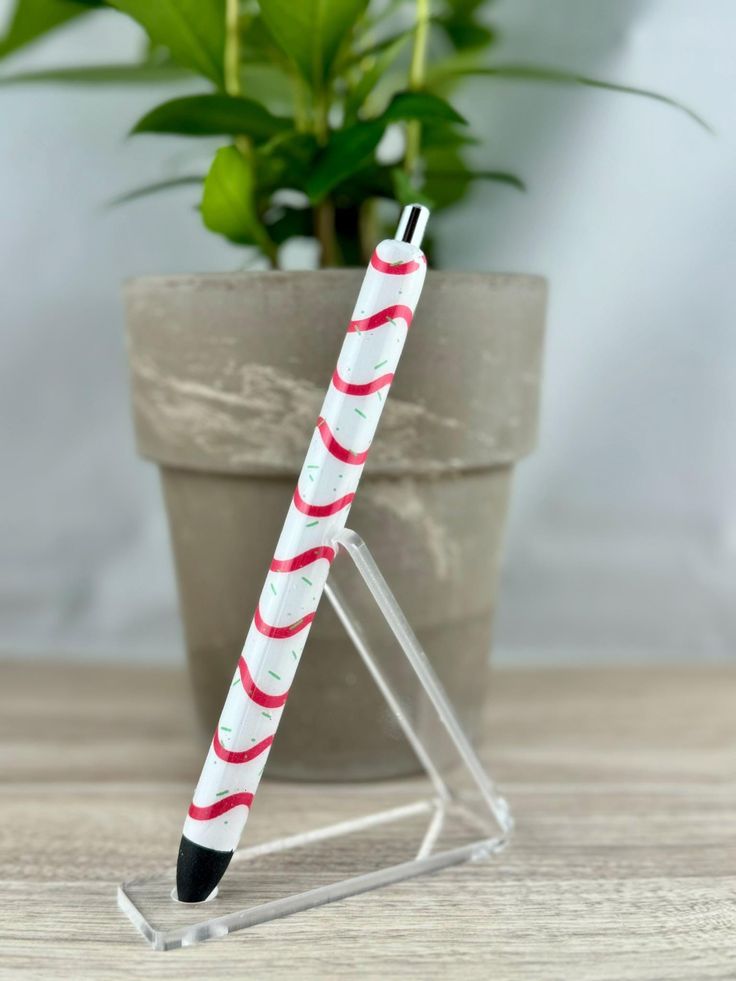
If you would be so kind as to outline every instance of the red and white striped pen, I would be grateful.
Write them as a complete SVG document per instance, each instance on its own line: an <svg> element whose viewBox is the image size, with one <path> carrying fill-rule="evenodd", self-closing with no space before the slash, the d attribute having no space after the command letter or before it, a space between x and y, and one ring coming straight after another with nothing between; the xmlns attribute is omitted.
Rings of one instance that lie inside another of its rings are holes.
<svg viewBox="0 0 736 981"><path fill-rule="evenodd" d="M306 456L277 546L184 826L177 863L177 892L180 902L199 902L207 899L224 874L244 828L335 553L334 538L344 527L424 283L427 262L420 246L430 212L418 204L404 208L395 238L381 242L373 253Z"/></svg>

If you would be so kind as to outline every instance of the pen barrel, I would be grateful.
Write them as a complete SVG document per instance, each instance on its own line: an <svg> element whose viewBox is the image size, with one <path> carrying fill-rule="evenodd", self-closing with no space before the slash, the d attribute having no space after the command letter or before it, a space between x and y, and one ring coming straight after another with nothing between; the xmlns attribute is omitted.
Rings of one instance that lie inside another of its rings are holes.
<svg viewBox="0 0 736 981"><path fill-rule="evenodd" d="M194 843L219 851L234 851L242 833L336 552L335 537L344 528L412 320L426 274L426 259L417 245L392 239L379 243L371 258L316 425L264 586L184 825L184 836Z"/></svg>

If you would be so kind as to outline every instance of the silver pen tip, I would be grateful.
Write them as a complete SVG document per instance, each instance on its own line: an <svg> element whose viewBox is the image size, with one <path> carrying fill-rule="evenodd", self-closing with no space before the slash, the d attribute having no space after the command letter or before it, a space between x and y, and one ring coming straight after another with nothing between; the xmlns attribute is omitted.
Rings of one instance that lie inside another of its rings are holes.
<svg viewBox="0 0 736 981"><path fill-rule="evenodd" d="M396 240L404 242L420 247L423 239L430 213L428 208L419 204L409 204L402 211L395 236Z"/></svg>

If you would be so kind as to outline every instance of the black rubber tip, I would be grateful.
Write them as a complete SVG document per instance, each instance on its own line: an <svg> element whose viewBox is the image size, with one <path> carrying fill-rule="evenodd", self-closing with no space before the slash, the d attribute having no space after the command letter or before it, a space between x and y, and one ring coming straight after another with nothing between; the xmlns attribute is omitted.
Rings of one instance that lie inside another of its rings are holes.
<svg viewBox="0 0 736 981"><path fill-rule="evenodd" d="M220 881L228 866L233 853L214 850L197 844L182 835L179 849L176 879L177 897L179 901L186 903L197 903L207 899Z"/></svg>

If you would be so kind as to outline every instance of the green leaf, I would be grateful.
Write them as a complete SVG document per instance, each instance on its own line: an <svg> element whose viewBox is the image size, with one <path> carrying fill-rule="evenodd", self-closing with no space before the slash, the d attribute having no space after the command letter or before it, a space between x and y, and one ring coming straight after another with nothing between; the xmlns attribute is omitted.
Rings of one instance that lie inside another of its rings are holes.
<svg viewBox="0 0 736 981"><path fill-rule="evenodd" d="M288 69L284 69L278 64L247 62L241 65L240 77L243 91L247 92L249 97L267 107L273 113L294 116L294 80L290 75Z"/></svg>
<svg viewBox="0 0 736 981"><path fill-rule="evenodd" d="M526 191L526 185L519 177L509 172L490 170L471 170L467 169L455 170L445 170L437 168L429 168L426 174L427 180L440 180L470 183L476 180L483 180L500 183L510 186L520 191Z"/></svg>
<svg viewBox="0 0 736 981"><path fill-rule="evenodd" d="M340 187L335 196L350 201L361 204L369 198L376 197L394 200L395 194L391 174L392 167L371 162L367 165L357 170L341 183Z"/></svg>
<svg viewBox="0 0 736 981"><path fill-rule="evenodd" d="M350 176L371 158L382 137L386 124L381 120L373 120L368 122L360 122L331 134L330 141L316 162L305 183L305 189L312 202L318 202L344 179Z"/></svg>
<svg viewBox="0 0 736 981"><path fill-rule="evenodd" d="M391 18L398 12L401 7L405 5L406 0L385 0L384 5L377 10L369 9L370 16L368 24L368 28L374 28L382 22Z"/></svg>
<svg viewBox="0 0 736 981"><path fill-rule="evenodd" d="M109 4L137 21L145 30L152 42L166 46L175 61L209 78L220 86L223 81L223 62L225 38L225 0L108 0Z"/></svg>
<svg viewBox="0 0 736 981"><path fill-rule="evenodd" d="M203 220L207 228L239 244L258 245L266 251L273 247L259 218L255 203L255 181L252 166L234 146L218 149L205 182L201 207Z"/></svg>
<svg viewBox="0 0 736 981"><path fill-rule="evenodd" d="M109 207L121 205L165 191L185 186L201 186L205 179L205 175L195 175L172 178L137 187L120 195L108 202Z"/></svg>
<svg viewBox="0 0 736 981"><path fill-rule="evenodd" d="M285 188L303 190L306 177L311 171L313 162L319 149L314 135L290 131L279 134L255 148L255 164L258 176L259 190L266 193Z"/></svg>
<svg viewBox="0 0 736 981"><path fill-rule="evenodd" d="M293 61L312 88L319 91L330 74L339 48L367 6L367 0L259 0L262 18L271 35L278 45Z"/></svg>
<svg viewBox="0 0 736 981"><path fill-rule="evenodd" d="M476 49L485 47L493 43L496 38L494 31L482 24L477 23L470 19L459 19L445 18L438 21L446 33L454 48L461 50Z"/></svg>
<svg viewBox="0 0 736 981"><path fill-rule="evenodd" d="M447 122L436 122L432 123L424 122L422 126L422 146L424 150L432 148L469 146L470 145L478 145L481 141L467 129L460 131Z"/></svg>
<svg viewBox="0 0 736 981"><path fill-rule="evenodd" d="M395 95L380 118L388 123L403 120L417 120L421 122L436 123L441 121L450 123L467 124L467 120L456 111L446 100L439 96L428 92L415 92L405 91Z"/></svg>
<svg viewBox="0 0 736 981"><path fill-rule="evenodd" d="M0 78L0 85L30 84L39 83L74 84L134 84L171 83L191 76L190 72L176 65L128 64L118 65L94 65L77 68L54 68L35 71L22 72Z"/></svg>
<svg viewBox="0 0 736 981"><path fill-rule="evenodd" d="M414 186L409 175L401 167L394 167L391 172L392 184L396 201L403 206L415 203L422 204L429 208L434 208L434 201L425 195Z"/></svg>
<svg viewBox="0 0 736 981"><path fill-rule="evenodd" d="M709 124L693 110L672 98L650 90L600 80L573 72L545 67L516 64L508 64L484 67L461 69L451 72L456 76L485 76L513 80L584 86L621 93L641 96L664 104L684 113L709 132L714 132Z"/></svg>
<svg viewBox="0 0 736 981"><path fill-rule="evenodd" d="M504 171L482 170L471 170L459 165L456 169L431 168L426 171L423 189L419 190L415 187L407 173L399 167L392 168L391 176L395 199L403 206L416 202L433 209L446 198L455 200L463 196L468 185L477 180L483 180L501 183L521 191L526 190L525 184L515 175ZM431 194L432 189L440 191L436 199Z"/></svg>
<svg viewBox="0 0 736 981"><path fill-rule="evenodd" d="M90 12L95 8L103 5L103 1L87 0L16 0L16 4L7 29L0 41L0 57L4 57L39 39L47 33L67 22Z"/></svg>
<svg viewBox="0 0 736 981"><path fill-rule="evenodd" d="M450 8L453 16L466 18L471 16L486 4L487 0L445 0L446 6Z"/></svg>
<svg viewBox="0 0 736 981"><path fill-rule="evenodd" d="M273 241L279 245L295 237L312 237L314 233L313 224L313 217L311 209L276 208L271 216L265 216L269 235Z"/></svg>
<svg viewBox="0 0 736 981"><path fill-rule="evenodd" d="M367 59L372 59L380 57L393 48L401 48L416 32L416 26L411 27L399 33L385 38L378 42L364 46L346 54L340 65L348 68L352 67Z"/></svg>
<svg viewBox="0 0 736 981"><path fill-rule="evenodd" d="M459 147L445 145L432 148L425 148L424 153L425 172L422 187L423 192L434 201L434 211L451 206L461 200L466 194L471 180L469 168L463 158ZM451 173L455 177L436 176Z"/></svg>
<svg viewBox="0 0 736 981"><path fill-rule="evenodd" d="M291 128L291 120L276 118L261 104L250 99L219 94L204 94L173 99L156 107L141 118L132 129L131 133L171 133L194 136L229 135L246 134L255 141L262 141Z"/></svg>
<svg viewBox="0 0 736 981"><path fill-rule="evenodd" d="M289 59L275 41L265 24L262 16L256 12L252 12L248 15L241 14L240 23L240 60L243 65L262 64L273 64L291 67Z"/></svg>
<svg viewBox="0 0 736 981"><path fill-rule="evenodd" d="M378 46L375 50L367 52L361 55L360 61L361 67L368 58L368 65L356 85L348 94L346 99L345 112L348 117L355 115L374 90L403 49L414 32L413 30L404 32L391 40L385 45Z"/></svg>
<svg viewBox="0 0 736 981"><path fill-rule="evenodd" d="M331 134L329 143L317 160L305 184L306 191L313 202L319 201L334 188L366 164L372 156L388 125L394 122L416 119L421 121L426 119L436 124L440 120L446 123L465 123L464 119L443 99L438 96L422 92L402 92L395 96L381 115L375 119L359 122Z"/></svg>

